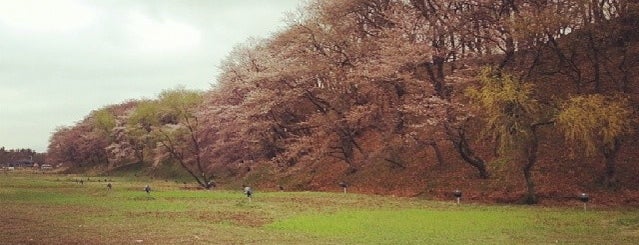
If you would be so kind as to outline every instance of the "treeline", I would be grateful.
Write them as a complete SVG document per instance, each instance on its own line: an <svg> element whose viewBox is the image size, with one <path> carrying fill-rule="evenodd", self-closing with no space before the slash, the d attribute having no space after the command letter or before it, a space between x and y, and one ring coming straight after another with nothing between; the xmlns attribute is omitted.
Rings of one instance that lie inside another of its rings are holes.
<svg viewBox="0 0 639 245"><path fill-rule="evenodd" d="M220 173L239 176L257 166L270 169L270 173L298 173L297 177L309 179L318 168L331 168L336 176L349 176L382 163L400 170L424 160L446 166L447 161L462 161L476 172L477 178L491 178L490 161L505 159L521 171L527 190L524 200L529 203L536 202L534 178L531 171L543 153L539 154L539 144L553 144L539 131L548 128L565 136L561 144L569 145L572 152L583 152L602 159L606 169L601 174L604 186L618 187L616 158L624 142L635 136L637 98L635 89L639 47L639 4L635 1L584 1L370 0L310 1L299 13L292 14L288 28L266 39L249 41L236 47L221 64L221 72L213 88L204 92L179 88L165 91L153 100L132 101L96 110L76 125L60 128L51 137L48 152L49 162L75 165L103 165L110 168L134 162L179 164L203 187L209 188ZM430 160L416 158L425 151L432 152ZM485 144L496 146L487 152ZM455 159L446 152L456 152Z"/></svg>
<svg viewBox="0 0 639 245"><path fill-rule="evenodd" d="M9 166L18 163L26 162L33 163L37 163L41 164L44 163L46 153L38 153L31 149L7 149L4 147L0 147L0 166Z"/></svg>

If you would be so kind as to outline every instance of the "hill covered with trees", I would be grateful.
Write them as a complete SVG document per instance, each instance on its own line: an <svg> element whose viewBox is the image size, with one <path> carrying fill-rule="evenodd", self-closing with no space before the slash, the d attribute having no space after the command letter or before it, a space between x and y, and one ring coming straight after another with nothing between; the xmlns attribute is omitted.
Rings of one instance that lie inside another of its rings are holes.
<svg viewBox="0 0 639 245"><path fill-rule="evenodd" d="M181 166L201 187L210 188L215 183L245 183L266 188L282 187L294 190L338 190L338 182L348 182L358 192L444 198L454 189L464 189L466 198L484 201L533 203L568 199L583 191L602 196L600 202L631 205L639 205L639 149L637 145L637 74L639 70L639 2L607 0L587 1L380 0L311 1L291 18L288 28L265 39L251 40L237 46L220 65L222 71L209 91L193 91L181 88L166 90L155 99L131 101L98 109L73 126L59 128L51 137L47 158L49 163L64 163L72 169L89 166L107 171L134 163L143 164L152 169L165 165Z"/></svg>

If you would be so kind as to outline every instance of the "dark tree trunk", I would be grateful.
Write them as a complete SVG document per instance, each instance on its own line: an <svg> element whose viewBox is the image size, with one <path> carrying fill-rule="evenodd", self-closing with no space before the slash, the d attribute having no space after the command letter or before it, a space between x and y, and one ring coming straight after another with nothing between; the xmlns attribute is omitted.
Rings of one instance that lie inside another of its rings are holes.
<svg viewBox="0 0 639 245"><path fill-rule="evenodd" d="M210 177L206 175L201 165L200 158L196 157L197 161L194 163L199 171L199 175L185 162L185 158L184 153L176 149L172 139L165 134L164 136L166 141L159 141L162 145L171 156L174 160L178 161L182 168L188 172L196 181L200 186L206 188L210 188ZM199 154L199 151L196 152Z"/></svg>
<svg viewBox="0 0 639 245"><path fill-rule="evenodd" d="M605 159L605 172L603 180L603 183L606 188L614 188L618 186L616 163L616 159L622 143L618 139L614 141L613 145L609 147L605 147L603 150L603 154Z"/></svg>
<svg viewBox="0 0 639 245"><path fill-rule="evenodd" d="M144 151L143 147L138 148L140 149L134 149L134 155L135 155L137 160L141 163L144 162L145 158L144 160Z"/></svg>
<svg viewBox="0 0 639 245"><path fill-rule="evenodd" d="M357 143L355 139L355 133L350 127L346 126L338 126L334 132L338 135L339 139L339 144L336 146L330 148L335 150L328 153L329 156L342 160L346 163L348 167L346 171L348 175L354 173L359 170L354 166L353 161L355 154L355 150L357 150L361 153L364 154L363 150Z"/></svg>
<svg viewBox="0 0 639 245"><path fill-rule="evenodd" d="M526 186L526 193L522 201L526 204L536 204L538 201L536 196L535 185L533 180L531 171L533 164L531 165L529 161L524 167L523 170Z"/></svg>
<svg viewBox="0 0 639 245"><path fill-rule="evenodd" d="M206 186L204 181L199 178L201 177L198 176L191 170L187 166L184 162L183 160L179 159L178 161L183 168L184 169L193 177L200 186L204 187Z"/></svg>
<svg viewBox="0 0 639 245"><path fill-rule="evenodd" d="M623 44L622 53L623 51L622 60L618 66L619 71L622 73L622 77L619 81L619 89L622 93L626 93L628 94L632 93L631 89L631 86L629 86L630 80L630 69L628 63L629 55L626 47L625 46L627 44Z"/></svg>
<svg viewBox="0 0 639 245"><path fill-rule="evenodd" d="M499 68L500 70L504 68L510 63L514 61L515 57L516 47L515 49L514 39L510 36L508 36L505 40L506 45L505 50L505 54L503 59L500 63Z"/></svg>
<svg viewBox="0 0 639 245"><path fill-rule="evenodd" d="M599 46L597 45L593 31L588 32L588 50L590 50L590 58L592 63L592 67L594 75L593 81L594 85L595 92L601 92L601 62Z"/></svg>
<svg viewBox="0 0 639 245"><path fill-rule="evenodd" d="M436 156L438 162L438 166L442 167L445 166L446 166L445 160L437 143L438 142L433 141L433 142L428 143L433 149Z"/></svg>
<svg viewBox="0 0 639 245"><path fill-rule="evenodd" d="M538 145L537 126L533 125L531 132L531 138L526 147L525 156L526 154L526 162L522 169L524 175L527 191L522 201L527 204L536 204L538 201L536 194L534 181L532 177L532 170L537 160L538 149Z"/></svg>
<svg viewBox="0 0 639 245"><path fill-rule="evenodd" d="M445 81L444 65L445 61L444 57L437 56L433 58L432 62L428 62L424 63L424 67L425 67L434 89L437 96L443 99L448 100L448 94L446 90Z"/></svg>
<svg viewBox="0 0 639 245"><path fill-rule="evenodd" d="M465 161L477 170L481 179L489 179L490 175L486 167L485 161L479 157L475 155L474 151L471 148L466 137L466 135L463 129L452 129L450 128L447 130L455 132L448 132L452 135L451 140L455 148L462 158Z"/></svg>

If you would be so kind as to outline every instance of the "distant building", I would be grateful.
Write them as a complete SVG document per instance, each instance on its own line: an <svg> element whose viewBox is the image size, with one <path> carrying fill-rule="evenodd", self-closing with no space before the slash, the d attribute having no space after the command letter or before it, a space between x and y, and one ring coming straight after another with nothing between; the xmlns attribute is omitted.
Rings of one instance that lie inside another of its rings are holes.
<svg viewBox="0 0 639 245"><path fill-rule="evenodd" d="M17 160L9 162L6 165L10 167L23 168L30 168L34 166L34 161L27 159L23 159L21 160Z"/></svg>

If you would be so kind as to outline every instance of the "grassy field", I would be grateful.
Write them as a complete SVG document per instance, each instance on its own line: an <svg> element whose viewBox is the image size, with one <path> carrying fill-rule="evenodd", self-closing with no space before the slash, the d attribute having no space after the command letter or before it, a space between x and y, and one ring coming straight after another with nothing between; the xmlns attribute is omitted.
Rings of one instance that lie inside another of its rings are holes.
<svg viewBox="0 0 639 245"><path fill-rule="evenodd" d="M113 189L108 191L103 177L92 177L82 185L75 182L76 176L15 173L1 173L0 178L0 244L639 244L639 209L594 209L584 212L581 206L559 208L462 204L458 206L452 202L437 202L415 199L336 193L292 192L256 192L254 199L249 202L240 191L218 190L210 191L181 189L184 185L165 181L144 181L112 177ZM154 190L149 196L141 190L148 182Z"/></svg>

